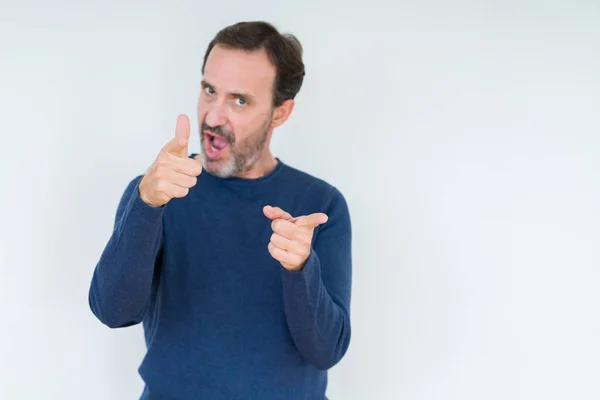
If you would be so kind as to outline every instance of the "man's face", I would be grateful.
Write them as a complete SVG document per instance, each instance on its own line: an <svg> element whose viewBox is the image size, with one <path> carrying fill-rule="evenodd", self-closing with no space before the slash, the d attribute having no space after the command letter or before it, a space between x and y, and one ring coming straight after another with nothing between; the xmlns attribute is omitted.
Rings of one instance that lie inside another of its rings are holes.
<svg viewBox="0 0 600 400"><path fill-rule="evenodd" d="M263 156L265 147L268 143L272 129L271 123L273 116L273 85L276 74L275 66L270 62L264 50L249 52L217 45L212 49L206 62L198 104L198 114L200 126L201 152L203 167L209 172L220 177L236 176L245 172Z"/></svg>

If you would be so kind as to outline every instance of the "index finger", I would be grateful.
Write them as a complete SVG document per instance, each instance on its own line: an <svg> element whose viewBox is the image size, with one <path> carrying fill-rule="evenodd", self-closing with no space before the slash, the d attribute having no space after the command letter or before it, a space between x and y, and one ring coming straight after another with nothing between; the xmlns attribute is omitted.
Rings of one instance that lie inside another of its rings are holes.
<svg viewBox="0 0 600 400"><path fill-rule="evenodd" d="M313 229L322 224L328 221L328 217L326 214L318 212L320 213L314 213L307 216L302 216L297 218L296 222L295 222L297 226L309 229Z"/></svg>
<svg viewBox="0 0 600 400"><path fill-rule="evenodd" d="M196 176L200 175L203 169L200 161L189 157L185 158L180 157L168 154L169 159L174 170L180 173L191 176Z"/></svg>

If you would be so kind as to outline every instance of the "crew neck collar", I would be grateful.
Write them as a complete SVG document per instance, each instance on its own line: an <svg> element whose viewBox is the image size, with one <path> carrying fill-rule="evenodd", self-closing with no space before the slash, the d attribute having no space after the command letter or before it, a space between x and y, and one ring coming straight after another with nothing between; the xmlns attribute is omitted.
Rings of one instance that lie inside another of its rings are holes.
<svg viewBox="0 0 600 400"><path fill-rule="evenodd" d="M240 184L247 185L260 184L258 183L268 182L274 179L280 172L284 168L285 164L277 157L275 157L277 163L274 169L267 174L263 176L257 178L235 177L223 178L216 176L212 174L206 170L203 170L202 174L205 174L211 178L211 179L218 180L223 182ZM192 153L189 158L195 158L199 153Z"/></svg>

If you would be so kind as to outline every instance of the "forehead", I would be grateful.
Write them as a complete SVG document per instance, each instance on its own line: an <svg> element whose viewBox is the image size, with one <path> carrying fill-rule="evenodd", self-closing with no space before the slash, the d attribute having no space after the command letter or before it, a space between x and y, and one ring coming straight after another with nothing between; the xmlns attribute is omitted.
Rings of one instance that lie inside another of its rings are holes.
<svg viewBox="0 0 600 400"><path fill-rule="evenodd" d="M276 72L275 67L268 58L266 51L262 49L250 52L243 50L224 47L216 45L211 51L207 59L204 72L204 79L221 91L240 91L249 92L260 98L265 97L270 99Z"/></svg>

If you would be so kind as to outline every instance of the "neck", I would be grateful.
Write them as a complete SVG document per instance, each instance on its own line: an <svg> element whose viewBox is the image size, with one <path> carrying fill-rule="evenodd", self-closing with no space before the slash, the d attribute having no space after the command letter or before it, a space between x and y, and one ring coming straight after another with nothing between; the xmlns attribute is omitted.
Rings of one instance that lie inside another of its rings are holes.
<svg viewBox="0 0 600 400"><path fill-rule="evenodd" d="M239 177L249 179L255 179L260 178L272 172L276 167L278 162L272 154L268 148L267 148L263 154L255 164L251 168L244 172L237 175Z"/></svg>

